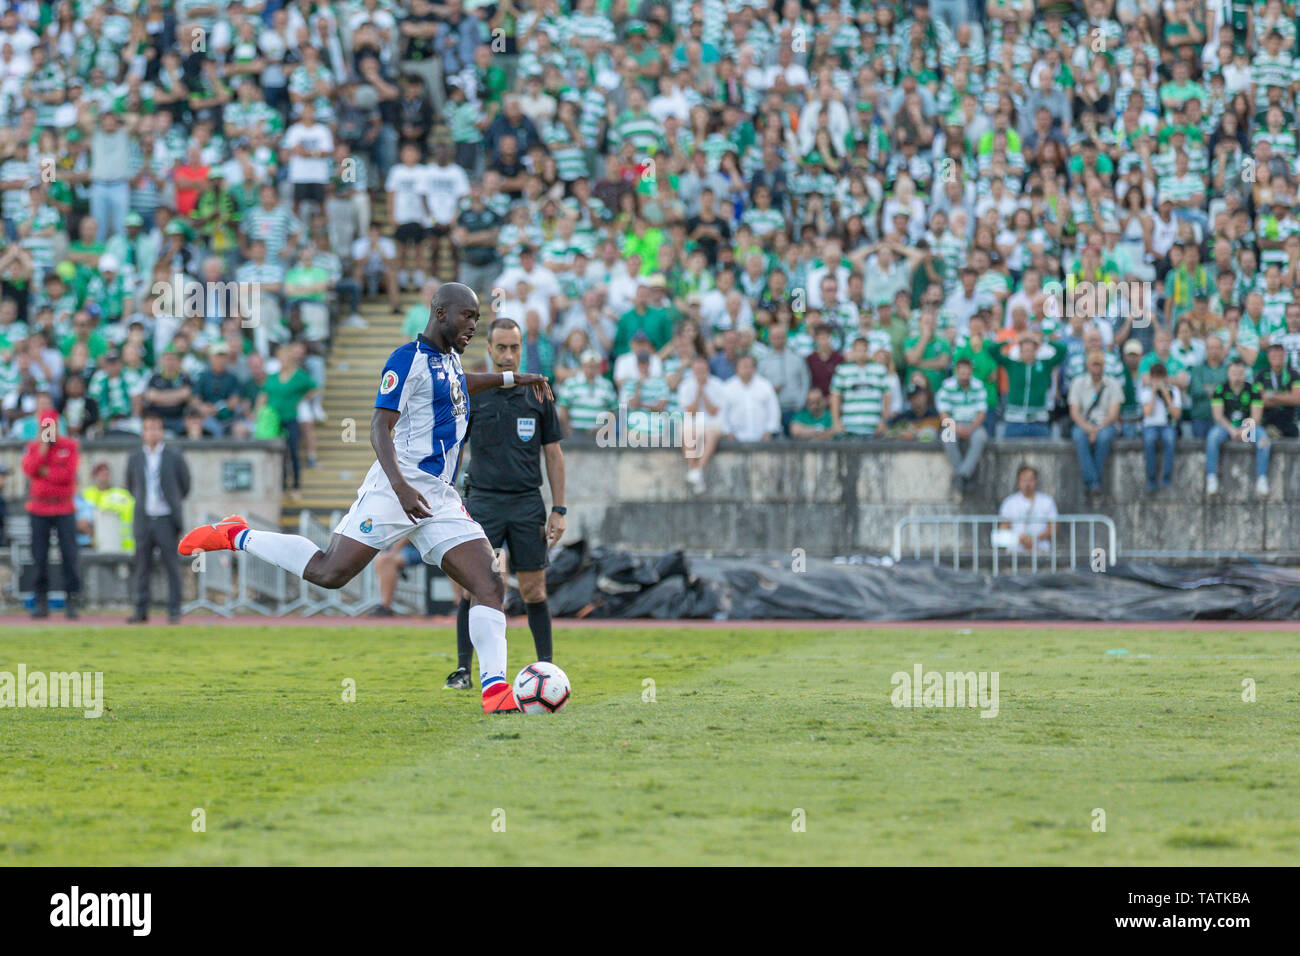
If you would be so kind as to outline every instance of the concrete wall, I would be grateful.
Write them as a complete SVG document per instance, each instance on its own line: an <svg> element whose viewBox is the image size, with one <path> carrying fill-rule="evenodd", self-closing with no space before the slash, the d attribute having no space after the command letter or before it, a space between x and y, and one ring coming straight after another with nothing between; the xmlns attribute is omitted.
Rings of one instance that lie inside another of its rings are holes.
<svg viewBox="0 0 1300 956"><path fill-rule="evenodd" d="M907 442L772 443L761 446L725 445L708 467L706 492L694 497L685 485L682 452L669 449L599 448L585 435L564 441L570 531L594 543L639 550L784 551L802 547L810 556L889 551L896 519L913 514L992 514L1015 487L1015 472L1023 462L1039 468L1041 489L1055 497L1061 513L1100 512L1116 522L1120 549L1300 552L1300 442L1274 442L1270 471L1271 491L1264 500L1254 496L1253 447L1225 447L1220 464L1221 493L1212 501L1205 496L1203 442L1184 441L1178 448L1174 485L1153 497L1146 496L1142 447L1136 439L1116 441L1107 469L1104 497L1093 507L1086 502L1073 445L1064 441L1012 441L989 445L965 501L950 486L951 469L941 447Z"/></svg>
<svg viewBox="0 0 1300 956"><path fill-rule="evenodd" d="M191 474L192 488L186 503L185 522L194 524L207 511L225 514L236 512L251 518L255 515L269 522L278 523L281 509L282 441L224 441L208 440L197 442L169 440L168 444L183 452ZM125 486L125 472L128 455L140 445L130 440L99 440L82 443L79 470L79 487L90 485L92 465L102 460L109 463L114 485ZM21 442L3 441L0 445L0 463L8 466L11 471L5 493L12 514L21 512L28 480L21 473L20 462L25 445ZM246 491L227 491L223 485L224 466L227 461L248 463L252 472L251 490Z"/></svg>

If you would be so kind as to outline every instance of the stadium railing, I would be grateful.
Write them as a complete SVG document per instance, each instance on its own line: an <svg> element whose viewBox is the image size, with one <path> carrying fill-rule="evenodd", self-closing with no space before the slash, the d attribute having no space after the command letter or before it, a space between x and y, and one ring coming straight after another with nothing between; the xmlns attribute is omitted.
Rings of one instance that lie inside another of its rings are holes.
<svg viewBox="0 0 1300 956"><path fill-rule="evenodd" d="M1031 551L1023 548L1010 532L997 527L1009 520L1001 515L914 515L904 517L895 522L892 555L896 562L908 556L918 561L928 552L935 566L947 564L954 570L991 570L992 574L1049 571L1076 570L1080 563L1092 570L1106 570L1118 561L1119 549L1114 521L1107 516L1099 514L1066 514L1053 518L1050 538ZM1100 537L1105 545L1097 544Z"/></svg>

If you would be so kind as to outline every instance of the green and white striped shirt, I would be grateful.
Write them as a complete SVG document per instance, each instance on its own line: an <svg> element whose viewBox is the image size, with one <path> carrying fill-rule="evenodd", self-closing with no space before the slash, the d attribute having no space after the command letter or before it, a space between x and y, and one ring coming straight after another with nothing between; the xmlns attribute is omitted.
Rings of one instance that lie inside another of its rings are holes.
<svg viewBox="0 0 1300 956"><path fill-rule="evenodd" d="M831 392L842 396L841 419L847 433L854 435L873 435L883 416L886 397L890 392L889 373L887 367L872 361L863 366L852 362L845 362L838 366L832 378Z"/></svg>
<svg viewBox="0 0 1300 956"><path fill-rule="evenodd" d="M569 425L576 431L593 431L603 423L601 412L613 412L617 401L617 395L613 385L604 376L597 376L594 381L588 382L580 375L569 379L561 387L557 396L557 403L568 410Z"/></svg>
<svg viewBox="0 0 1300 956"><path fill-rule="evenodd" d="M989 405L986 386L981 380L972 377L966 389L961 388L955 376L950 376L944 380L935 397L936 408L942 415L949 416L958 424L966 424L972 422L982 413L986 413Z"/></svg>

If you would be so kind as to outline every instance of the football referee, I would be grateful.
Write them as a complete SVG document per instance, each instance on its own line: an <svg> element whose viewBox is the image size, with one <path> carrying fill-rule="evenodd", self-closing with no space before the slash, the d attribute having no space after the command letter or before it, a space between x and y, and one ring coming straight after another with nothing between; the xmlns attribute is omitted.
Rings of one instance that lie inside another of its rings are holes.
<svg viewBox="0 0 1300 956"><path fill-rule="evenodd" d="M552 629L545 584L548 547L559 541L565 531L564 464L560 443L562 430L553 400L539 401L531 388L492 389L475 396L471 404L467 436L471 453L466 479L465 507L481 526L494 550L505 546L525 604L538 661L552 661ZM512 319L500 318L493 321L488 332L488 351L496 372L519 371L523 334ZM458 607L457 632L458 667L447 679L445 689L467 689L472 686L470 672L473 649L469 636L469 601L463 597ZM548 516L540 490L542 483L540 461L544 458L553 504Z"/></svg>

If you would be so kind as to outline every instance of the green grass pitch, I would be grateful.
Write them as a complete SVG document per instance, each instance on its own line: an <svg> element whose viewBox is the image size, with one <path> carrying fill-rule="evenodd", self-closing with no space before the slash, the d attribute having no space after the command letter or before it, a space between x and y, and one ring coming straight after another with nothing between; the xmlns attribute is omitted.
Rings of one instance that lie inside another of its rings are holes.
<svg viewBox="0 0 1300 956"><path fill-rule="evenodd" d="M0 645L0 671L102 671L107 710L99 720L69 710L0 708L0 864L804 864L1294 864L1300 845L1293 795L1300 789L1300 655L1292 633L1247 630L967 629L958 623L909 629L788 630L773 626L556 628L557 661L573 679L574 699L558 717L482 716L477 693L441 691L455 641L449 627L358 625L281 626L241 622L238 626L153 629L7 628ZM999 672L999 714L991 720L968 708L897 708L891 702L893 673L926 670ZM532 658L526 628L512 627L512 673ZM347 680L356 682L356 702L343 701ZM206 829L194 831L194 810L202 808ZM1242 700L1246 680L1254 681L1254 702Z"/></svg>

